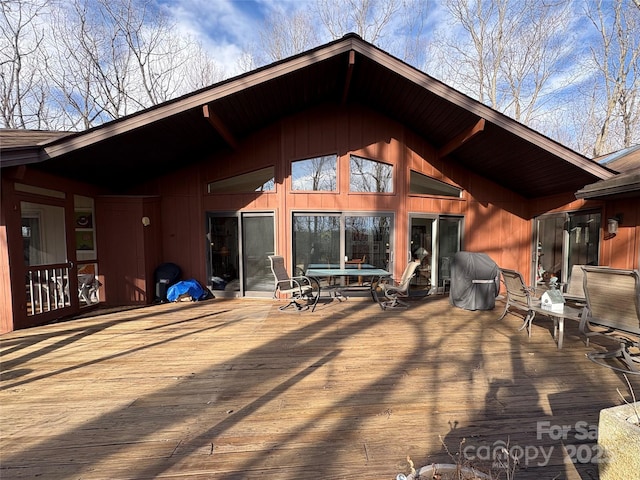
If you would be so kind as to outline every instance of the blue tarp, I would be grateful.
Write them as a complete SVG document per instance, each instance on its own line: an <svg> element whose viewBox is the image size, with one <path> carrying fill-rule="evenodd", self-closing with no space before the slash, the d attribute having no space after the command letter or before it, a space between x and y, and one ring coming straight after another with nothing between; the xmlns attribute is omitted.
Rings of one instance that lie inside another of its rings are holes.
<svg viewBox="0 0 640 480"><path fill-rule="evenodd" d="M192 279L182 281L170 286L167 291L167 299L172 302L176 301L182 294L189 294L194 301L202 300L207 297L207 293L197 281Z"/></svg>

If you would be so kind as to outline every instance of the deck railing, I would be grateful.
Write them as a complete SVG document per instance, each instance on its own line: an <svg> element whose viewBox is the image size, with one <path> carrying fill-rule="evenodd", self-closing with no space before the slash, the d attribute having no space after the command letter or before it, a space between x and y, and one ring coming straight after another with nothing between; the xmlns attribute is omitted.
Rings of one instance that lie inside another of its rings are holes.
<svg viewBox="0 0 640 480"><path fill-rule="evenodd" d="M26 277L27 309L27 315L35 315L71 306L70 305L69 286L69 267L66 263L57 265L35 266L28 267Z"/></svg>

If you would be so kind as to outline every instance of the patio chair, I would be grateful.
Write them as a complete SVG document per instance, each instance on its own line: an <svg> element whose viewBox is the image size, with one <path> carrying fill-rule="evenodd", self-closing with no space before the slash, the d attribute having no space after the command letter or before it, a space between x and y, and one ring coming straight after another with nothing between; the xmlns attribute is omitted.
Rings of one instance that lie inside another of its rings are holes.
<svg viewBox="0 0 640 480"><path fill-rule="evenodd" d="M102 285L94 274L78 274L78 295L80 300L84 301L86 305L90 305L99 302L98 291Z"/></svg>
<svg viewBox="0 0 640 480"><path fill-rule="evenodd" d="M407 308L408 304L400 299L403 298L408 298L411 281L416 274L416 270L420 265L420 261L410 261L406 267L400 279L396 280L388 278L384 278L377 284L377 288L372 289L372 293L383 311L390 308ZM384 297L387 299L381 301L380 296Z"/></svg>
<svg viewBox="0 0 640 480"><path fill-rule="evenodd" d="M636 270L625 270L606 267L583 266L584 278L584 289L586 300L586 306L579 325L580 332L585 335L588 346L590 337L597 335L613 338L620 344L618 348L604 352L591 352L586 355L591 361L614 370L626 373L640 374L640 273ZM606 361L610 359L616 359L622 362L618 365Z"/></svg>
<svg viewBox="0 0 640 480"><path fill-rule="evenodd" d="M566 291L562 294L565 300L577 306L583 307L586 301L583 284L583 272L582 267L585 265L573 265L571 271L571 275L566 286Z"/></svg>
<svg viewBox="0 0 640 480"><path fill-rule="evenodd" d="M307 310L312 303L312 311L314 311L318 301L320 293L320 289L319 284L312 279L306 276L299 276L289 277L284 264L284 258L281 256L269 256L272 272L275 278L275 285L273 298L277 297L278 292L289 297L289 303L280 307L279 310L285 310L293 305L297 311ZM305 304L301 304L304 300Z"/></svg>
<svg viewBox="0 0 640 480"><path fill-rule="evenodd" d="M523 319L523 323L519 330L526 328L529 338L531 335L531 325L536 313L532 308L536 302L535 293L535 289L526 285L520 272L509 269L499 268L507 294L505 308L498 320L502 320L511 308L526 312Z"/></svg>

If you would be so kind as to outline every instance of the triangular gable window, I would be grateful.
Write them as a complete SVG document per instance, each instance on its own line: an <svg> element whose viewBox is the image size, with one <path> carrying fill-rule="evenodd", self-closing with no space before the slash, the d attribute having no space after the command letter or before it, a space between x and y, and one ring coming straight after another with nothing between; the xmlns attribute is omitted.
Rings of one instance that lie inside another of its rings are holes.
<svg viewBox="0 0 640 480"><path fill-rule="evenodd" d="M413 194L434 195L460 198L462 194L462 190L458 188L414 171L411 171L410 176L410 193Z"/></svg>
<svg viewBox="0 0 640 480"><path fill-rule="evenodd" d="M217 194L242 193L275 191L275 168L272 166L263 169L235 176L230 178L208 183L207 188L208 193Z"/></svg>

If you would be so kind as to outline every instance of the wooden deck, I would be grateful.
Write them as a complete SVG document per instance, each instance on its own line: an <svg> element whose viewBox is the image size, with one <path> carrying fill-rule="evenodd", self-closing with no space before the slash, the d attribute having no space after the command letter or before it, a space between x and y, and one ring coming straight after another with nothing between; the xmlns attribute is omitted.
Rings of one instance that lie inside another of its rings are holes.
<svg viewBox="0 0 640 480"><path fill-rule="evenodd" d="M511 314L498 323L501 303L492 311L469 312L449 306L448 297L440 296L412 302L410 310L385 312L367 299L350 298L347 302L320 303L315 313L281 313L272 300L216 299L205 302L166 304L84 318L6 334L0 338L2 361L1 402L1 478L86 479L144 479L148 478L221 479L394 479L399 472L408 473L407 455L418 465L449 460L439 436L453 454L464 437L464 458L484 465L488 451L505 443L514 453L525 452L515 479L598 479L598 466L587 461L596 448L593 431L600 409L623 403L617 388L630 397L623 376L587 361L584 354L599 345L584 346L573 321L566 326L564 349L558 350L552 338L552 322L542 318L534 322L532 339L519 329L521 318ZM640 378L630 378L636 392L640 394ZM553 426L568 426L562 439Z"/></svg>

